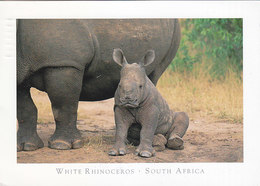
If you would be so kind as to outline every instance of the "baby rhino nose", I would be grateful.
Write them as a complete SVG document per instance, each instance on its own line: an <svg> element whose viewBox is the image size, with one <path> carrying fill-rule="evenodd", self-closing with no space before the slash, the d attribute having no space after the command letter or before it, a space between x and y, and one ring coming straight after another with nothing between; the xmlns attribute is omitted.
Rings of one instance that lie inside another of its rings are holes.
<svg viewBox="0 0 260 186"><path fill-rule="evenodd" d="M129 102L133 101L134 97L133 92L131 91L126 91L128 92L125 91L122 97L125 102Z"/></svg>
<svg viewBox="0 0 260 186"><path fill-rule="evenodd" d="M130 95L125 95L124 99L127 100L131 100L132 99Z"/></svg>

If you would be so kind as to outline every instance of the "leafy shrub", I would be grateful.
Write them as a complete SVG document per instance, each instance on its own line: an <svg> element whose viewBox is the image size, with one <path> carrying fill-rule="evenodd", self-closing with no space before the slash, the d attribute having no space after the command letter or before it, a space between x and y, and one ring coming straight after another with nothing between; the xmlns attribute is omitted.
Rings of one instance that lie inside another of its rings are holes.
<svg viewBox="0 0 260 186"><path fill-rule="evenodd" d="M197 64L206 69L213 79L221 79L225 78L226 74L230 71L235 72L240 78L243 67L243 46L242 42L243 38L242 33L242 19L184 19L180 20L182 32L182 37L179 49L175 58L169 67L174 71L190 73Z"/></svg>

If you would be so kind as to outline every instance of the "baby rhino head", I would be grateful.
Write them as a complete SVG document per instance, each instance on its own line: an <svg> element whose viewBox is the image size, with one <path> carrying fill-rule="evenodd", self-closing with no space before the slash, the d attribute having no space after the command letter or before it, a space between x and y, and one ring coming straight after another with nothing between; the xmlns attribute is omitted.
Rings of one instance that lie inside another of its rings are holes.
<svg viewBox="0 0 260 186"><path fill-rule="evenodd" d="M144 67L152 63L155 57L155 54L153 50L149 50L143 58L139 63L128 64L128 63L121 49L114 49L113 56L114 61L122 67L120 75L121 75L119 84L117 89L121 106L127 107L130 108L135 108L139 106L140 102L142 102L143 96L145 92L146 79L146 75Z"/></svg>

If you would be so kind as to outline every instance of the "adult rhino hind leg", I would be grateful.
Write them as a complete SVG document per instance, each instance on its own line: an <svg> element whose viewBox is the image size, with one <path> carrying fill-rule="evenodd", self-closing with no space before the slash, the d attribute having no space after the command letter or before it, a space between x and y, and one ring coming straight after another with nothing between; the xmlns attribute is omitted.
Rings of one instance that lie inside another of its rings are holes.
<svg viewBox="0 0 260 186"><path fill-rule="evenodd" d="M56 129L54 133L48 142L49 147L53 149L58 149L62 150L71 149L75 149L83 147L83 141L80 133L76 126L78 105L79 97L82 86L82 81L83 73L84 72L72 67L59 67L55 68L49 68L45 70L44 78L45 82L45 88L51 102L52 108L53 113L56 125Z"/></svg>
<svg viewBox="0 0 260 186"><path fill-rule="evenodd" d="M17 134L17 151L31 151L35 150L44 146L43 142L40 138L37 133L37 109L31 97L30 92L30 88L22 85L20 85L17 89L17 117L19 125L19 128Z"/></svg>
<svg viewBox="0 0 260 186"><path fill-rule="evenodd" d="M175 20L174 21L174 27L173 34L171 40L171 45L168 51L162 60L155 68L155 70L148 75L149 78L153 83L156 86L159 79L164 72L170 64L174 58L178 50L181 38L181 34L180 25L177 19Z"/></svg>
<svg viewBox="0 0 260 186"><path fill-rule="evenodd" d="M177 150L181 150L184 149L184 143L182 138L186 132L189 125L189 120L188 115L184 112L177 112L176 114L175 112L174 122L169 134L168 136L167 134L167 142L166 146L171 149Z"/></svg>

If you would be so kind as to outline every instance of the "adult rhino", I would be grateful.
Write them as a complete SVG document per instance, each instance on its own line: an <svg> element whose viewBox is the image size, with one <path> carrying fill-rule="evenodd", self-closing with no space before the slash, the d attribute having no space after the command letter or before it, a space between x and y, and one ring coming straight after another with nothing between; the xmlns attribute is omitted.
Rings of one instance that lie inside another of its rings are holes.
<svg viewBox="0 0 260 186"><path fill-rule="evenodd" d="M178 20L170 19L142 19L80 20L75 20L71 19L65 20L26 20L18 20L17 27L17 114L19 126L17 134L17 151L30 151L43 147L43 142L39 137L36 130L37 122L37 109L33 102L30 93L30 88L34 87L47 93L50 99L56 124L56 129L49 141L49 147L55 149L64 149L79 148L83 146L83 141L79 132L76 126L78 101L95 101L107 99L113 97L120 79L120 67L113 62L112 55L114 48L120 48L126 52L125 55L129 61L139 61L139 57L143 55L147 50L152 49L156 52L156 57L153 63L146 67L146 74L155 85L161 75L173 59L179 46L180 38L180 29Z"/></svg>

